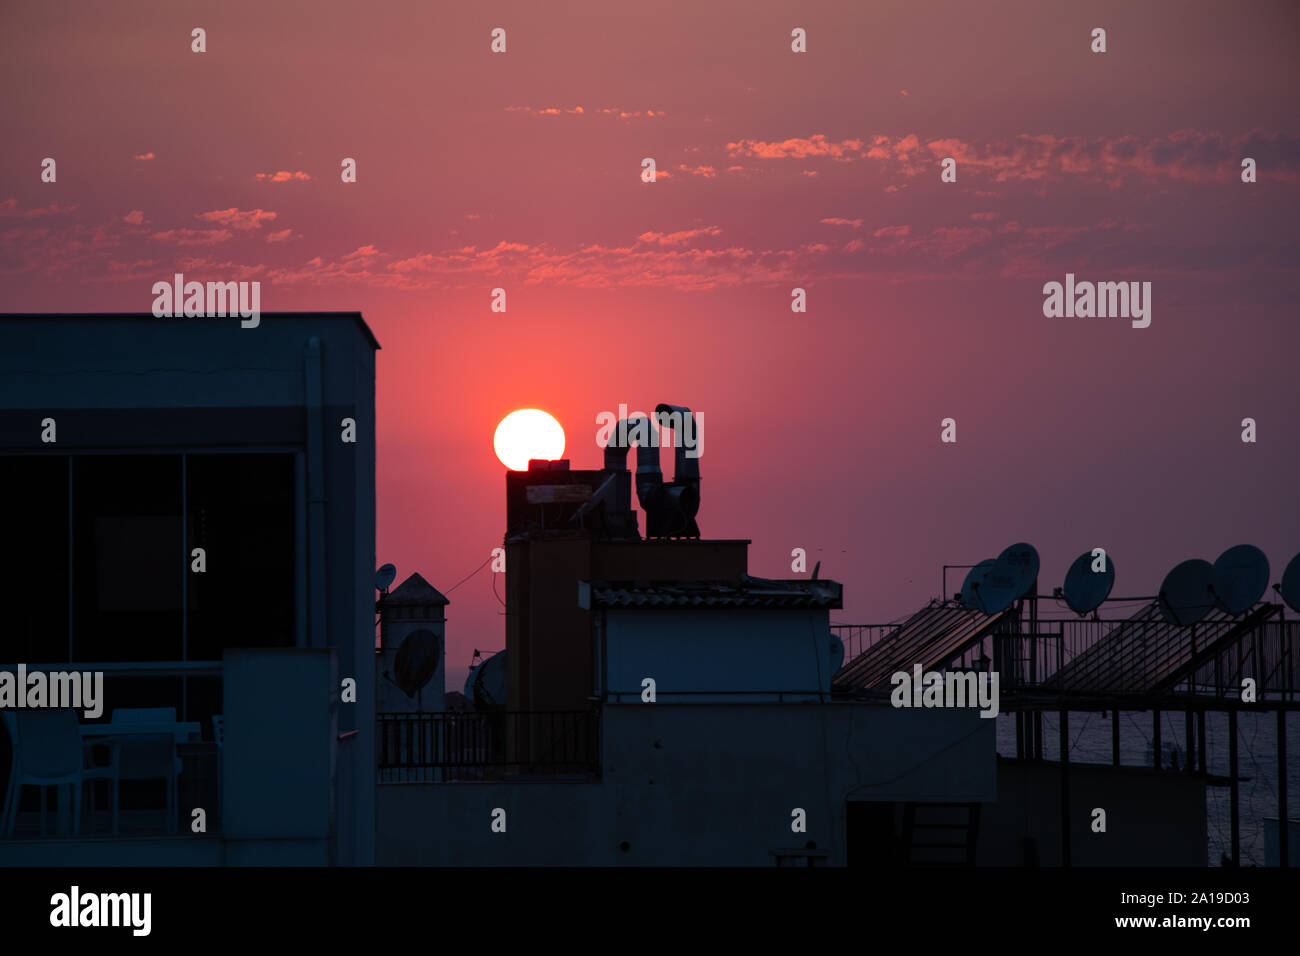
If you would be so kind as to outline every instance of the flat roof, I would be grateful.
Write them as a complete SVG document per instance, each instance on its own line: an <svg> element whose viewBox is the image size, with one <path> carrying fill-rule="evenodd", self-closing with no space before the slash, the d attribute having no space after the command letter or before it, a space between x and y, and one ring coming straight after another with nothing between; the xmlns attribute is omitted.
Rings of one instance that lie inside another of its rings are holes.
<svg viewBox="0 0 1300 956"><path fill-rule="evenodd" d="M134 312L125 313L103 312L57 312L55 313L0 313L0 320L96 319L147 319L159 321L174 321L175 317L156 317L152 313ZM359 311L304 311L282 312L259 312L261 318L280 319L348 319L357 323L374 348L380 350L381 346Z"/></svg>

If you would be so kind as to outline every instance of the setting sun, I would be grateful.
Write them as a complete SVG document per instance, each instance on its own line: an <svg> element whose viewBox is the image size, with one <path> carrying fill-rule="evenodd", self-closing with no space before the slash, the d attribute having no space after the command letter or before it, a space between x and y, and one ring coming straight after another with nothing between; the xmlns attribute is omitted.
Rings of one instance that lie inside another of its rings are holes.
<svg viewBox="0 0 1300 956"><path fill-rule="evenodd" d="M502 420L497 427L493 439L495 452L500 461L510 470L519 471L527 470L529 459L557 460L562 456L565 448L565 436L562 426L553 416L539 409L530 408L513 411Z"/></svg>

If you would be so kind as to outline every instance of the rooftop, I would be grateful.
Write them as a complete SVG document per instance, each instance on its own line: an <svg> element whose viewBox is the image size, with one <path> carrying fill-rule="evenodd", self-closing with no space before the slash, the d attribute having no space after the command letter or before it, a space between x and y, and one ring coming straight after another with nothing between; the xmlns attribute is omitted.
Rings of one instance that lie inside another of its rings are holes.
<svg viewBox="0 0 1300 956"><path fill-rule="evenodd" d="M655 607L766 608L818 608L837 609L842 607L842 584L829 580L771 580L746 576L741 582L709 581L601 581L579 582L579 603L582 608Z"/></svg>

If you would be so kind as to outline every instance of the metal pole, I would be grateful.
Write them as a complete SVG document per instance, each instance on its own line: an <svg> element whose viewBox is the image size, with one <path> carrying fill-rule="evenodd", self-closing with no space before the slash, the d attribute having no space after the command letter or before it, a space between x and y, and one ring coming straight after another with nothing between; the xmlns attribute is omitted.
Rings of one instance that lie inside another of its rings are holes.
<svg viewBox="0 0 1300 956"><path fill-rule="evenodd" d="M1185 711L1185 747L1184 770L1189 773L1194 770L1195 742L1194 737L1193 716L1191 710Z"/></svg>
<svg viewBox="0 0 1300 956"><path fill-rule="evenodd" d="M1230 807L1231 845L1232 866L1240 866L1239 808L1238 758L1237 741L1237 714L1235 708L1228 710L1229 736Z"/></svg>
<svg viewBox="0 0 1300 956"><path fill-rule="evenodd" d="M180 563L181 581L181 661L188 661L188 590L190 561L189 557L188 524L188 457L183 453L180 457L181 473L181 504L180 508L181 542L181 559ZM182 721L188 721L188 677L181 677Z"/></svg>
<svg viewBox="0 0 1300 956"><path fill-rule="evenodd" d="M1280 706L1277 711L1278 726L1277 731L1278 789L1278 813L1279 833L1278 837L1279 855L1279 866L1285 868L1289 866L1289 828L1286 751L1287 746L1286 735L1286 709Z"/></svg>
<svg viewBox="0 0 1300 956"><path fill-rule="evenodd" d="M1113 752L1112 757L1113 766L1120 767L1120 712L1117 710L1112 710L1112 748Z"/></svg>
<svg viewBox="0 0 1300 956"><path fill-rule="evenodd" d="M1197 721L1198 765L1200 772L1206 773L1208 769L1207 760L1206 727L1206 711L1203 709L1198 712Z"/></svg>
<svg viewBox="0 0 1300 956"><path fill-rule="evenodd" d="M1060 731L1061 797L1061 839L1062 867L1071 867L1070 801L1069 777L1068 711L1062 710L1059 717Z"/></svg>

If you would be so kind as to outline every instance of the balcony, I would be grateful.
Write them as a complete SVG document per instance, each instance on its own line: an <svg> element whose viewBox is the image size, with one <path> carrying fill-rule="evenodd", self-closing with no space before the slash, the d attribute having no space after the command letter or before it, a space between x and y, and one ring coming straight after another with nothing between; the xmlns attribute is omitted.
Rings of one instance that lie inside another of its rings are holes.
<svg viewBox="0 0 1300 956"><path fill-rule="evenodd" d="M0 792L5 793L5 813L0 814L0 840L10 841L190 836L194 808L204 809L206 834L220 833L221 808L220 779L223 717L210 704L221 701L221 663L206 662L104 663L33 665L27 671L103 673L102 712L97 719L84 718L84 710L16 709L4 711L4 731L0 746ZM17 670L5 664L0 670Z"/></svg>

